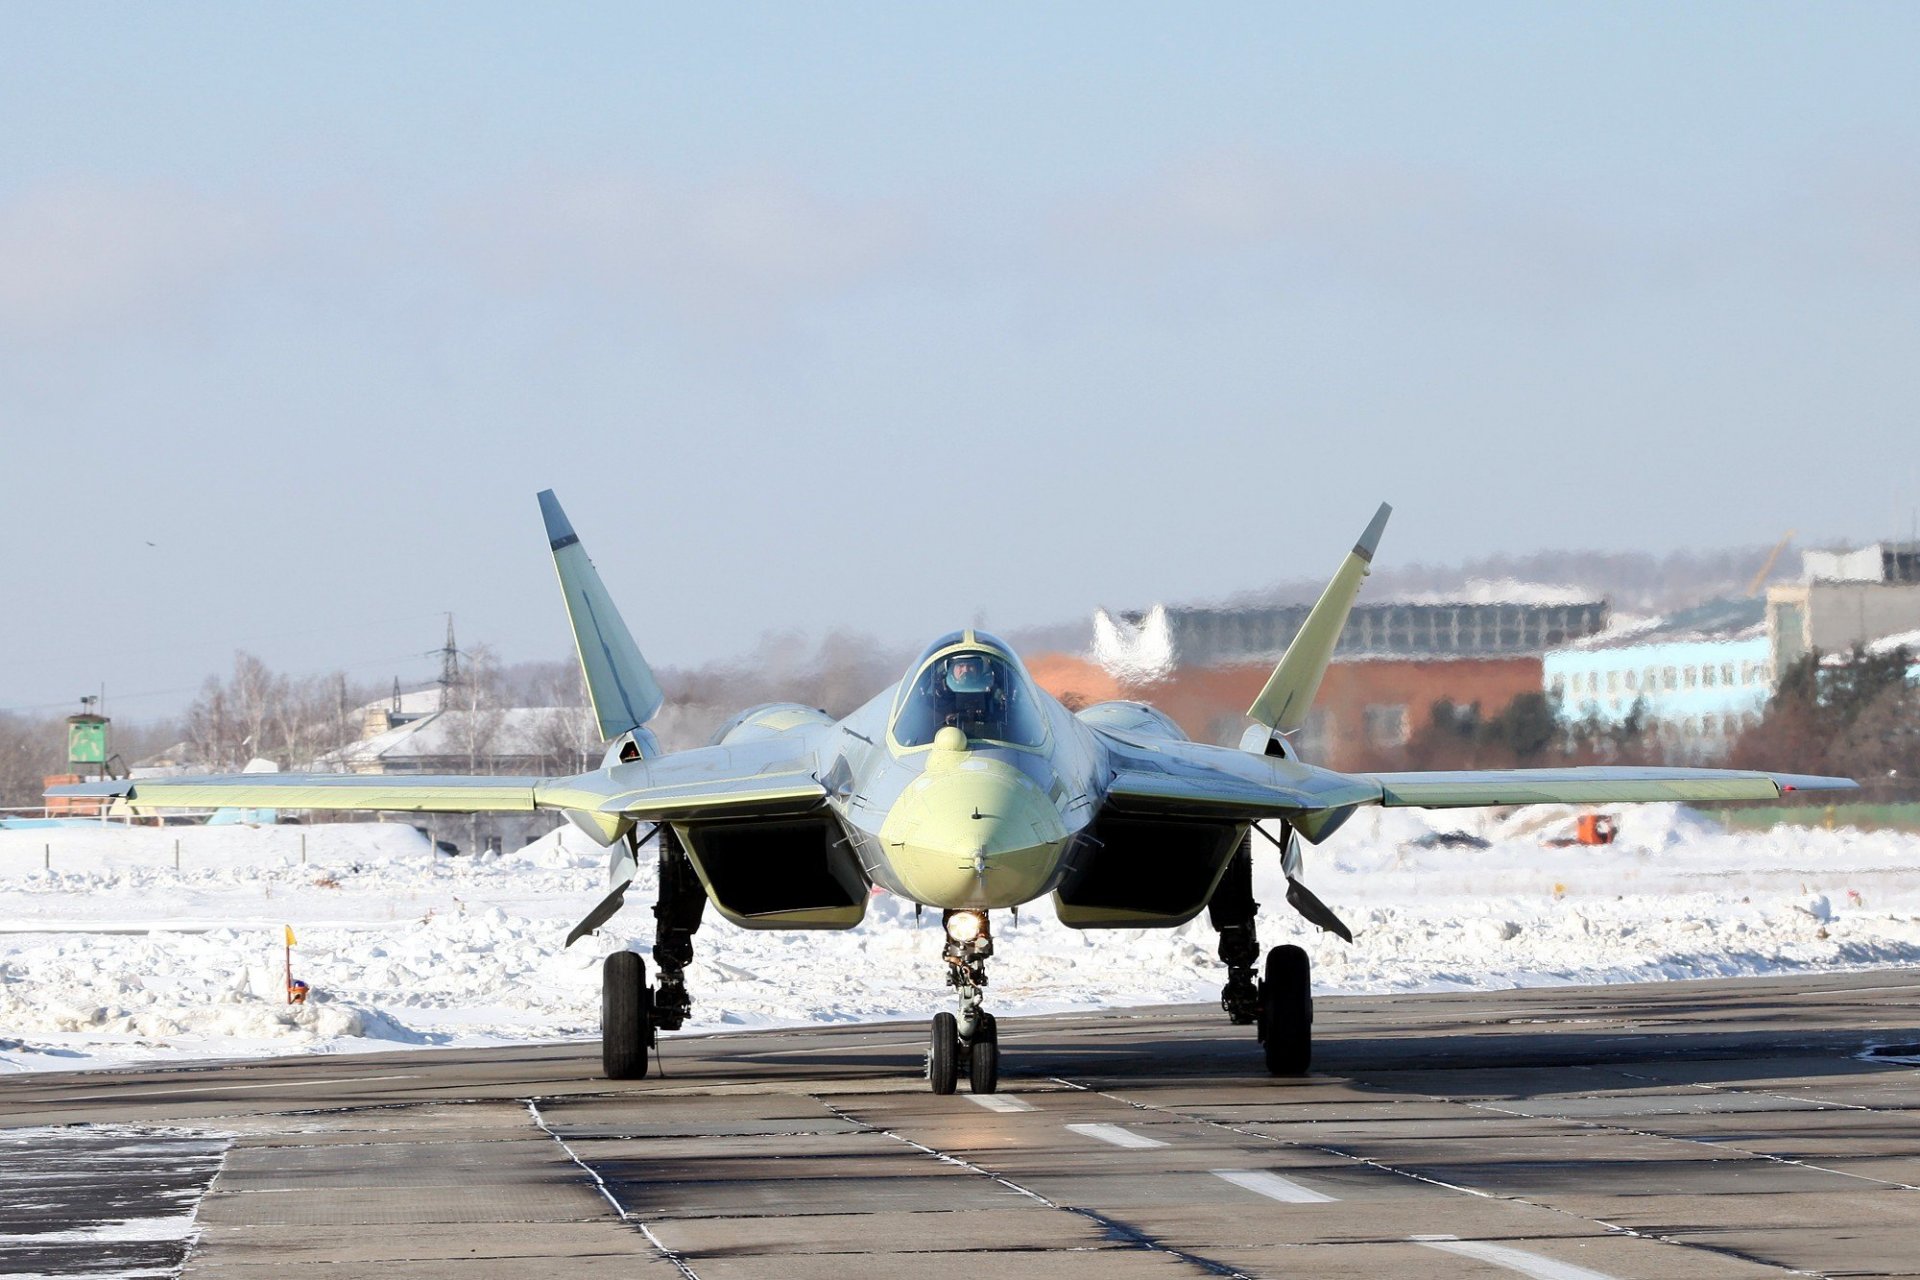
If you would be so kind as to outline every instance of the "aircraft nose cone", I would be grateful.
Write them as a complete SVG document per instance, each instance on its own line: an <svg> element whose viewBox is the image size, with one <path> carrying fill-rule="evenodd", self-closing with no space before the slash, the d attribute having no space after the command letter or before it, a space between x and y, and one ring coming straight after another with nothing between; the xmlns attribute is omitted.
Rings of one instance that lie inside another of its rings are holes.
<svg viewBox="0 0 1920 1280"><path fill-rule="evenodd" d="M897 874L915 898L930 905L986 907L1015 905L1033 898L1046 889L1070 834L1046 792L1017 769L1002 762L974 759L953 768L927 772L902 791L881 831L882 844Z"/></svg>

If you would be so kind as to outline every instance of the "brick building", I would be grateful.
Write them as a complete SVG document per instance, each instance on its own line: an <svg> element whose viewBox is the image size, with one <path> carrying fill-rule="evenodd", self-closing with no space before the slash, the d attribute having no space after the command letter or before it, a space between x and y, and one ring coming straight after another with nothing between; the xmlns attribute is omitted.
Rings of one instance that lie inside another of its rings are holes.
<svg viewBox="0 0 1920 1280"><path fill-rule="evenodd" d="M1542 686L1542 660L1537 654L1477 658L1354 658L1335 661L1328 669L1308 724L1295 742L1307 760L1337 768L1364 768L1388 756L1427 725L1434 703L1445 699L1462 706L1478 703L1484 715L1497 715L1520 693L1538 693ZM1146 701L1166 712L1196 741L1235 744L1247 723L1244 714L1271 672L1271 664L1242 662L1213 666L1179 667L1151 683L1128 683L1088 657L1050 653L1029 660L1028 669L1041 686L1071 706L1120 697Z"/></svg>

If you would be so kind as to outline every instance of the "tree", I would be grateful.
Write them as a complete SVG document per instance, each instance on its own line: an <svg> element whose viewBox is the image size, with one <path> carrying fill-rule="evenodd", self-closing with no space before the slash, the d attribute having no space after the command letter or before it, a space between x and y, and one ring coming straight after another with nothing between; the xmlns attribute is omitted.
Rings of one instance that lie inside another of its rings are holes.
<svg viewBox="0 0 1920 1280"><path fill-rule="evenodd" d="M12 713L0 713L0 807L30 807L42 804L45 776L63 772L66 766L66 731L63 719L51 716L25 716Z"/></svg>
<svg viewBox="0 0 1920 1280"><path fill-rule="evenodd" d="M1783 671L1761 722L1741 736L1734 749L1733 762L1738 767L1795 772L1825 772L1867 780L1895 777L1910 780L1920 775L1920 693L1908 682L1913 655L1903 646L1881 654L1869 654L1857 645L1846 662L1828 663L1817 650Z"/></svg>
<svg viewBox="0 0 1920 1280"><path fill-rule="evenodd" d="M1827 767L1840 774L1862 781L1920 778L1920 691L1904 681L1881 690L1878 695L1858 712L1833 741L1827 753Z"/></svg>
<svg viewBox="0 0 1920 1280"><path fill-rule="evenodd" d="M269 759L283 768L304 767L323 754L353 740L359 734L353 711L370 697L368 690L351 687L342 673L296 680L276 674L250 653L235 654L233 673L226 682L210 675L187 713L186 738L199 762L222 771L243 768L253 757Z"/></svg>

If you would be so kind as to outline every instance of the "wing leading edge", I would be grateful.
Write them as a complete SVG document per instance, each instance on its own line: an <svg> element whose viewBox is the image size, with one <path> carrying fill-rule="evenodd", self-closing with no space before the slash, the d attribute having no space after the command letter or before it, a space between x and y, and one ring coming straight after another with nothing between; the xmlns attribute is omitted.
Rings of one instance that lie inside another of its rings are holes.
<svg viewBox="0 0 1920 1280"><path fill-rule="evenodd" d="M535 790L546 780L532 777L486 776L401 776L358 774L243 774L95 782L49 787L46 794L55 797L123 798L136 810L160 808L265 808L349 811L473 812L531 812L538 807Z"/></svg>
<svg viewBox="0 0 1920 1280"><path fill-rule="evenodd" d="M246 807L346 811L397 811L471 813L553 810L573 813L609 841L637 821L691 821L805 812L825 801L826 789L813 774L811 757L786 744L775 741L734 747L703 748L570 777L423 776L300 774L259 774L107 781L51 787L49 797L123 798L133 809Z"/></svg>
<svg viewBox="0 0 1920 1280"><path fill-rule="evenodd" d="M1309 819L1314 815L1364 806L1445 808L1556 803L1576 804L1774 800L1793 792L1837 792L1857 789L1857 783L1845 778L1701 768L1605 766L1482 771L1345 774L1295 762L1196 743L1131 740L1108 733L1112 770L1107 799L1119 810L1136 814L1251 821L1269 818ZM1308 820L1303 827L1311 831L1321 825Z"/></svg>
<svg viewBox="0 0 1920 1280"><path fill-rule="evenodd" d="M1495 771L1385 773L1370 776L1380 787L1382 806L1440 808L1555 803L1579 804L1694 801L1775 800L1788 792L1857 790L1858 783L1846 778L1693 768L1596 766Z"/></svg>

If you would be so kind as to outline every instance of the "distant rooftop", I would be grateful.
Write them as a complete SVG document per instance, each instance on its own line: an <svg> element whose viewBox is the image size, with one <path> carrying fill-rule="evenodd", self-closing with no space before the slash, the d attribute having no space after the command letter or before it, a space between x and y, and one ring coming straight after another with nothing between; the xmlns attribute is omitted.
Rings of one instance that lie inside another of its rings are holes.
<svg viewBox="0 0 1920 1280"><path fill-rule="evenodd" d="M1582 649L1606 649L1661 644L1747 639L1765 633L1766 601L1759 598L1725 597L1715 599L1660 617L1592 636L1568 647Z"/></svg>
<svg viewBox="0 0 1920 1280"><path fill-rule="evenodd" d="M1920 542L1879 542L1852 551L1810 550L1803 552L1803 579L1810 582L1875 582L1891 584L1920 584Z"/></svg>
<svg viewBox="0 0 1920 1280"><path fill-rule="evenodd" d="M1354 606L1334 653L1337 658L1384 657L1435 658L1513 656L1541 653L1602 632L1611 613L1605 601L1503 601L1428 601L1365 603ZM1094 657L1103 667L1135 677L1176 667L1277 661L1304 623L1311 606L1296 604L1253 608L1169 608L1158 606L1144 613L1096 614Z"/></svg>

